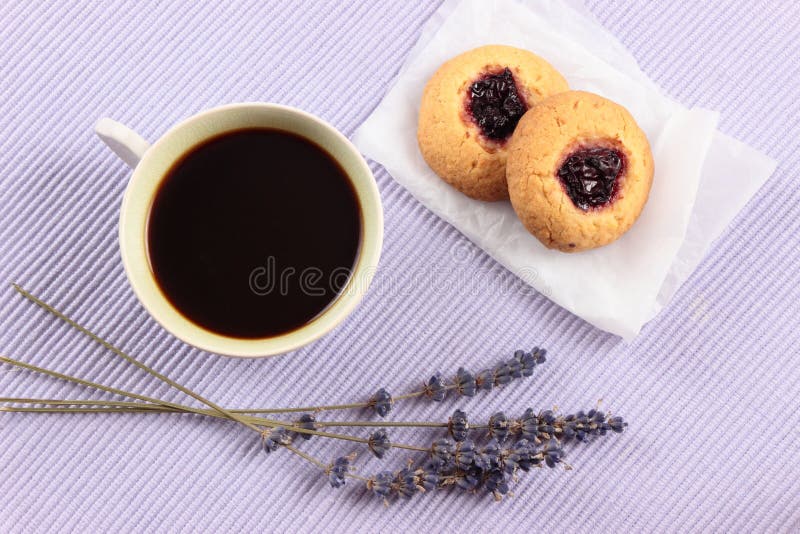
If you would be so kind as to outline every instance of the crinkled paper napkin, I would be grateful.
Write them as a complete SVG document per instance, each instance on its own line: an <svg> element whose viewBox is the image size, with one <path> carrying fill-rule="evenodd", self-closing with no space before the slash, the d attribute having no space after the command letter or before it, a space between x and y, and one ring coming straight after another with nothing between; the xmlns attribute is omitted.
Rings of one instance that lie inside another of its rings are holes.
<svg viewBox="0 0 800 534"><path fill-rule="evenodd" d="M449 222L499 262L549 298L597 327L630 340L664 307L702 259L713 242L776 168L776 161L750 147L717 131L718 113L703 109L689 109L670 99L639 68L633 56L578 2L566 0L446 0L427 24L390 91L353 136L354 142L365 155L384 166L390 174L424 205ZM616 242L598 249L570 255L547 249L525 230L508 202L487 203L468 198L439 179L424 161L417 146L416 131L419 104L425 83L443 62L462 52L486 44L504 44L525 48L543 57L561 71L572 88L596 92L627 107L647 135L653 151L656 171L649 201L634 227Z"/></svg>

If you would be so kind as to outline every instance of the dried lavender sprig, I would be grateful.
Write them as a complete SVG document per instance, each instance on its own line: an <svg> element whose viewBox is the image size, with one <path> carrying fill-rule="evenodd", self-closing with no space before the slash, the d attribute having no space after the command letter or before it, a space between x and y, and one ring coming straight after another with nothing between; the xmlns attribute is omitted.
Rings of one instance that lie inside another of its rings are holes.
<svg viewBox="0 0 800 534"><path fill-rule="evenodd" d="M351 465L355 457L354 455L338 457L331 462L327 464L315 457L298 449L291 444L283 446L292 453L321 469L327 478L330 485L335 489L342 488L345 484L347 478L357 479L366 484L369 484L369 479L352 472Z"/></svg>
<svg viewBox="0 0 800 534"><path fill-rule="evenodd" d="M290 432L340 440L364 444L369 447L371 443L371 438L365 438L344 434L333 433L317 430L313 430L298 426L292 426L286 425L285 429ZM387 442L383 445L387 448L396 448L420 452L424 452L429 449L417 446L398 442L389 442L387 436ZM274 422L270 421L269 423L262 423L269 428L281 428L280 424L276 427ZM264 420L260 418L248 418L254 424L261 424Z"/></svg>
<svg viewBox="0 0 800 534"><path fill-rule="evenodd" d="M312 412L316 413L326 411L366 408L373 408L377 414L383 417L390 412L393 404L398 401L426 396L435 401L443 400L445 392L456 389L461 395L473 397L479 386L473 374L460 367L452 383L446 384L442 381L440 373L436 373L425 384L422 390L412 392L392 397L385 388L380 388L368 401L344 404L293 407L285 408L248 408L229 410L233 414L269 414ZM61 404L100 404L100 401L83 401L69 402L55 399L49 402L44 399L19 399L15 401L3 400L1 402L25 402L29 400L34 403ZM534 361L539 364L544 362L545 349L534 349L539 356ZM154 411L177 411L166 406L147 406ZM114 346L95 335L96 340L108 348ZM133 406L138 409L144 406Z"/></svg>
<svg viewBox="0 0 800 534"><path fill-rule="evenodd" d="M112 412L129 413L188 413L218 417L220 416L209 409L190 409L186 406L178 404L181 408L160 405L147 402L114 401L96 400L79 400L1 397L0 402L21 404L68 406L62 410L78 413L90 413L94 412L103 413ZM317 427L389 427L442 428L447 427L448 423L418 421L407 422L391 421L318 421L314 420ZM27 412L45 412L62 413L53 408L38 408L4 407L0 406L0 410ZM303 418L315 418L311 413L305 413L294 423L298 425L309 422ZM232 413L243 414L256 413L249 409L229 409ZM269 419L256 418L257 421L268 421L275 424L288 424L281 421Z"/></svg>
<svg viewBox="0 0 800 534"><path fill-rule="evenodd" d="M46 302L40 299L17 284L12 282L12 287L20 294L30 301L57 317L105 348L132 364L187 395L191 396L227 418L240 423L261 434L262 430L247 422L238 414L226 410L220 406L191 390L175 382L166 376L149 367L77 322ZM349 405L339 405L336 409L343 409ZM156 402L156 404L164 405L164 403ZM298 410L302 412L311 410ZM280 413L278 410L272 413Z"/></svg>
<svg viewBox="0 0 800 534"><path fill-rule="evenodd" d="M138 399L156 405L163 405L178 411L214 417L227 418L215 411L178 404L116 388L61 373L6 357L0 356L0 362L6 363L61 379L122 396ZM297 433L368 444L368 439L349 435L332 433L295 426L285 422L257 417L250 417L243 415L238 416L247 423L249 428L256 428L259 434L263 436L265 431L257 426L272 428L283 426L288 430ZM95 412L108 410L100 408L93 409L65 408L34 408L0 407L0 411L13 412L76 413L86 413L90 410ZM392 443L392 447L416 451L425 451L428 449L401 443ZM124 408L111 408L115 411L124 411ZM145 410L145 414L153 410Z"/></svg>
<svg viewBox="0 0 800 534"><path fill-rule="evenodd" d="M389 439L388 433L384 429L373 432L367 439L316 431L313 418L309 417L300 420L302 430L292 431L283 427L275 427L268 433L262 434L262 444L266 453L274 452L281 446L286 447L292 444L297 433L307 439L312 435L348 440L367 444L371 452L380 459L393 447L419 451L426 451L426 449L419 447L397 443L392 443ZM335 480L343 479L341 474L334 468L343 462L336 461L330 473L332 485L340 487L334 484Z"/></svg>
<svg viewBox="0 0 800 534"><path fill-rule="evenodd" d="M0 397L0 403L47 405L78 407L92 406L101 407L85 413L97 412L174 413L198 413L193 410L186 410L184 405L177 404L182 409L146 402L119 401L109 400L83 399L55 399L33 398ZM447 427L448 423L417 421L408 422L386 421L317 421L316 425L322 427L382 427L386 426L397 427L416 427L439 428ZM230 412L240 414L258 413L256 409L244 408L228 408ZM49 408L39 409L19 408L18 411L26 411L47 412ZM301 424L304 418L313 418L313 414L305 413L296 421ZM213 416L213 411L206 409L200 409L203 415ZM474 425L471 428L483 428L486 426ZM270 420L279 423L277 420Z"/></svg>
<svg viewBox="0 0 800 534"><path fill-rule="evenodd" d="M370 481L366 478L354 473L350 472L350 467L353 457L351 456L338 457L331 463L327 464L309 454L302 451L291 445L286 445L285 448L297 456L305 460L322 469L332 487L337 489L345 485L346 478L351 478L359 480L365 483Z"/></svg>
<svg viewBox="0 0 800 534"><path fill-rule="evenodd" d="M461 395L471 397L480 389L489 390L495 385L504 385L514 378L531 376L536 365L546 362L546 350L535 346L530 352L517 350L508 362L502 362L490 371L486 370L476 376L462 367L458 369L456 375L451 383L445 383L440 372L436 373L424 383L422 389L394 397L384 388L380 388L368 401L344 404L280 408L255 408L228 410L229 414L268 414L315 412L363 408L372 408L379 416L384 417L390 412L394 403L398 401L425 396L434 401L442 401L449 390L455 390ZM14 285L15 289L34 302L61 318L105 347L124 357L134 359L116 347L73 321L55 309L18 286ZM148 407L156 411L175 411L175 408L165 407ZM60 405L66 402L55 401ZM93 400L85 404L94 404Z"/></svg>
<svg viewBox="0 0 800 534"><path fill-rule="evenodd" d="M300 429L290 426L286 428L278 426L273 428L272 432L266 435L262 434L269 453L276 450L278 445L283 445L282 440L274 436L282 436L290 431L298 433L307 439L312 435L367 444L369 448L378 458L382 458L391 447L423 452L429 450L424 448L411 445L390 442L385 431L374 432L367 438L317 431L312 428L307 427ZM433 455L444 462L448 462L454 458L463 457L465 451L469 450L472 442L457 442L453 445L447 440L437 440L433 446ZM100 409L90 409L86 410L65 408L29 408L1 407L0 411L13 411L59 413L83 413L89 410L96 412ZM592 435L601 435L605 434L598 415L594 415L596 422L590 423L585 432ZM606 424L610 427L616 425L614 432L622 432L626 425L621 418L608 416ZM537 433L528 437L540 441L546 438L543 434ZM262 418L251 418L251 422L255 424L266 424ZM545 411L541 421L546 421L550 418ZM112 412L124 410L108 408L102 411ZM277 421L268 421L269 424L281 423ZM588 416L584 415L576 419L580 420ZM589 410L590 414L600 414ZM204 413L200 415L215 415ZM440 426L447 425L443 422Z"/></svg>
<svg viewBox="0 0 800 534"><path fill-rule="evenodd" d="M513 379L531 376L536 365L546 362L546 349L535 347L530 351L517 350L509 361L499 363L490 373L484 371L484 377L476 376L464 368L459 368L453 380L448 383L443 380L441 373L436 373L423 383L422 389L393 397L385 388L380 388L367 401L346 404L280 408L251 409L248 413L271 413L316 412L363 408L372 408L379 417L386 417L397 401L414 398L425 397L437 402L443 401L448 391L455 390L461 396L473 397L479 389L491 390L493 386L505 385Z"/></svg>
<svg viewBox="0 0 800 534"><path fill-rule="evenodd" d="M518 471L528 471L534 467L555 467L562 464L567 470L572 468L563 462L564 454L558 435L565 441L583 439L590 435L604 435L607 431L622 432L627 425L622 418L594 410L559 417L547 409L535 415L529 409L521 420L509 422L500 411L490 419L490 432L492 419L508 424L502 428L509 432L522 433L524 427L529 434L508 447L502 448L494 436L482 449L477 449L470 440L455 442L445 438L436 440L431 448L430 460L411 471L418 486L422 477L437 480L433 487L456 486L469 491L475 491L483 487L498 500L510 491L510 481L514 479ZM386 501L392 497L410 497L408 489L413 485L406 483L402 487L384 472L369 479L366 487ZM407 479L409 475L409 468L397 474Z"/></svg>
<svg viewBox="0 0 800 534"><path fill-rule="evenodd" d="M565 442L573 440L584 442L591 436L602 436L609 432L621 433L628 425L622 417L614 416L610 413L594 409L561 416L556 414L551 409L536 413L529 407L520 419L512 422L509 429L512 433L521 435L527 439L539 442L555 438Z"/></svg>
<svg viewBox="0 0 800 534"><path fill-rule="evenodd" d="M71 326L123 359L171 386L205 404L220 415L237 422L263 435L264 431L245 419L242 415L231 412L191 390L177 383L134 358L61 312L16 284L12 284L14 289L29 300L67 323ZM507 382L505 375L506 368L511 377L531 376L534 365L545 362L545 352L536 347L530 354L518 350L511 361L503 365L503 374L495 372L495 380L498 384ZM460 368L453 383L461 394L468 396L474 395L477 384L471 374ZM368 404L374 407L377 413L382 416L387 415L393 402L391 395L384 389L380 389ZM332 434L295 427L293 431L356 441L358 439L348 436L336 436ZM430 388L403 396L397 398L407 398L425 394ZM168 405L158 400L154 403L180 409L183 407L175 404ZM412 445L403 447L417 451Z"/></svg>
<svg viewBox="0 0 800 534"><path fill-rule="evenodd" d="M401 427L424 428L446 428L457 441L467 439L464 431L487 430L489 435L502 442L510 435L521 435L529 439L547 440L552 436L564 441L586 441L589 436L602 435L609 431L620 433L629 424L621 417L594 409L561 416L548 409L537 413L529 408L520 419L509 420L502 411L494 413L486 424L467 423L464 411L456 410L448 422L416 421L314 421L314 428L305 426L312 430L317 427ZM47 404L75 406L104 406L96 409L67 409L0 407L2 411L70 413L115 412L155 413L168 412L178 413L183 412L219 417L212 410L196 409L187 410L181 405L182 409L168 408L150 403L94 400L58 400L3 397L0 402L35 404ZM255 423L285 425L290 423L269 419L253 418L248 420ZM312 414L304 414L294 425L309 424L303 418L312 418ZM249 414L249 409L230 409L235 413ZM303 436L310 437L310 433Z"/></svg>
<svg viewBox="0 0 800 534"><path fill-rule="evenodd" d="M286 413L296 411L310 411L317 412L337 409L366 408L372 408L378 416L385 417L391 410L396 401L425 396L436 402L444 400L448 391L455 390L461 395L469 397L474 396L478 388L479 384L474 375L462 367L458 369L455 377L451 383L447 384L442 380L441 373L436 373L423 383L423 389L401 395L393 396L384 388L379 389L365 403L355 403L343 405L336 405L268 410L271 413ZM531 376L535 366L546 361L546 350L536 347L530 352L517 350L511 360L498 365L497 369L509 369L508 378L501 378L497 372L492 378L499 385L507 383L513 378L520 378L524 376ZM260 410L264 414L267 410Z"/></svg>
<svg viewBox="0 0 800 534"><path fill-rule="evenodd" d="M387 450L392 447L416 451L424 451L428 449L402 443L392 443L388 441L388 437L384 430L380 445L374 445L375 435L365 438L316 430L311 415L307 413L305 417L301 417L296 426L289 425L282 427L283 422L255 417L242 417L247 421L255 425L261 425L273 428L273 433L277 430L294 432L306 436L312 435L367 444L378 457L382 457L374 447ZM156 399L121 390L59 373L4 357L0 357L0 361L12 364L91 387L93 387L113 393L151 401L159 401ZM141 410L134 408L44 408L0 407L0 411L13 412L56 413L99 413L140 411L145 413L152 410ZM217 413L208 410L198 409L182 405L170 403L171 407L178 411L216 417L220 417ZM9 402L15 402L21 399L9 398ZM262 433L262 437L265 441L271 439ZM142 403L125 403L128 406Z"/></svg>
<svg viewBox="0 0 800 534"><path fill-rule="evenodd" d="M343 434L332 433L310 429L305 427L287 425L282 427L280 421L269 421L259 418L249 418L244 418L253 424L266 426L271 432L261 431L262 440L267 441L273 438L274 433L277 429L281 432L296 433L307 439L311 436L316 436L320 437L365 444L380 458L383 458L370 446L373 438L364 438ZM135 413L138 411L132 409L102 408L45 408L11 407L0 407L0 412L39 413ZM388 441L388 436L387 441L379 445L386 450L396 448L421 452L425 452L429 449L413 445L397 442ZM221 416L201 412L200 415L215 417ZM278 447L271 447L268 452L273 452ZM151 410L141 410L141 413L147 413Z"/></svg>
<svg viewBox="0 0 800 534"><path fill-rule="evenodd" d="M220 415L241 422L259 432L253 425L249 425L244 419L232 415L196 393L175 383L168 378L132 358L87 330L34 297L30 296L32 300L47 308L52 312L130 362L136 365L154 376L206 404ZM463 442L456 445L455 461L456 469L477 469L477 466L467 467L468 462L474 457L471 443ZM504 364L496 374L496 381L500 384L506 383L510 377L516 377L522 373L522 367L511 362ZM331 484L335 486L341 485L335 481L342 479L342 484L347 470L348 462L344 459L337 459L330 469ZM544 451L546 463L551 466L560 461L560 454L555 439L551 439ZM290 440L285 429L278 428L271 431L267 440L285 446L289 446ZM413 493L413 484L408 485L408 469L400 478L398 484L403 494ZM463 393L472 390L472 384L465 382L463 370L460 369L458 389ZM410 488L409 491L402 491L402 480L406 480L405 487ZM578 418L576 425L580 428L586 424ZM599 423L589 416L589 424ZM621 420L612 423L621 428ZM496 483L491 483L492 488L497 487ZM309 432L308 429L301 429Z"/></svg>
<svg viewBox="0 0 800 534"><path fill-rule="evenodd" d="M264 409L250 413L271 413L312 412L371 407L382 417L389 413L394 402L401 400L428 395L434 400L445 397L441 394L451 389L455 389L462 395L473 396L478 385L472 374L460 368L452 384L432 385L431 380L435 379L436 375L425 383L422 390L400 395L393 398L383 387L367 402L308 407ZM230 419L248 425L237 413L228 411L140 362L109 342L75 321L44 301L35 296L17 284L12 284L13 288L23 296L65 322L115 354L171 386L205 404ZM513 358L506 363L500 364L497 369L510 369L512 377L531 376L534 366L545 361L545 351L537 347L529 353L517 350ZM507 382L504 373L495 373L495 380L499 385ZM260 430L250 427L256 431Z"/></svg>
<svg viewBox="0 0 800 534"><path fill-rule="evenodd" d="M536 445L524 439L506 448L501 448L494 438L487 445L479 449L470 441L455 443L447 439L435 441L431 448L431 458L414 467L406 467L396 472L384 471L369 478L366 483L366 488L388 503L389 499L397 497L410 498L415 494L443 487L456 486L468 491L476 491L482 487L498 500L509 491L511 482L519 471L528 471L534 467L553 467L563 463L563 451L559 443L553 439L542 445Z"/></svg>
<svg viewBox="0 0 800 534"><path fill-rule="evenodd" d="M477 489L481 484L498 499L508 491L508 479L496 468L481 471L481 467L476 464L479 459L491 467L492 462L483 460L490 455L491 446L487 446L478 456L471 442L454 444L448 440L438 440L430 450L442 465L448 465L451 459L456 471L451 474L438 474L430 469L419 468L413 471L406 469L398 474L395 481L395 486L399 495L409 497L423 488L425 483L430 484L432 480L441 480L442 485L456 485L465 489ZM532 463L539 464L543 461L550 467L562 462L562 453L557 441L551 439L547 446L538 455L519 452L519 441L515 449L510 449L503 453L503 463L505 471L512 473L517 469L527 470ZM564 417L568 421L576 421L580 423L585 419L599 428L598 423L602 421L595 410L588 413ZM337 488L340 484L342 474L335 469L336 463L327 466L318 461L319 466L326 467L330 483ZM287 431L279 428L271 432L268 439L280 445L287 446ZM538 416L544 423L552 422L553 416L544 411ZM621 423L621 418L609 418L610 425ZM347 474L368 483L370 479ZM418 486L411 486L409 480L420 481ZM621 431L625 425L619 424L615 431ZM474 461L476 465L469 465ZM295 448L292 452L298 453Z"/></svg>

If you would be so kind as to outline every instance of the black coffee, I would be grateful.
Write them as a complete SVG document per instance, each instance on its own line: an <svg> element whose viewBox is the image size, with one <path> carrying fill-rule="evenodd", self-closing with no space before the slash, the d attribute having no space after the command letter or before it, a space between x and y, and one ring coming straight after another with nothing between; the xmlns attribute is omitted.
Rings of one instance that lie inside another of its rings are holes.
<svg viewBox="0 0 800 534"><path fill-rule="evenodd" d="M361 212L351 181L336 161L323 149L305 138L284 131L269 129L248 129L226 133L194 148L174 165L162 182L150 210L147 233L149 261L159 287L170 302L188 319L207 330L237 338L265 338L292 331L314 319L336 298L348 279L358 255L361 236Z"/></svg>

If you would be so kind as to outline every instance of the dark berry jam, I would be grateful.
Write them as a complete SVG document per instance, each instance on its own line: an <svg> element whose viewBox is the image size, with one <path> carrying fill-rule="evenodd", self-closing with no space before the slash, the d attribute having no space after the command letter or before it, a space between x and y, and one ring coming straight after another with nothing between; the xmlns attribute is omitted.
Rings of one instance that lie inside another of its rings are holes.
<svg viewBox="0 0 800 534"><path fill-rule="evenodd" d="M473 119L486 137L495 140L505 140L512 134L518 122L527 109L527 105L518 91L513 75L509 69L505 68L500 74L486 74L470 86L467 108Z"/></svg>
<svg viewBox="0 0 800 534"><path fill-rule="evenodd" d="M599 208L613 201L619 188L618 179L624 171L625 163L623 154L617 150L605 147L581 147L569 155L559 169L557 173L569 197L577 207L585 211L594 208Z"/></svg>

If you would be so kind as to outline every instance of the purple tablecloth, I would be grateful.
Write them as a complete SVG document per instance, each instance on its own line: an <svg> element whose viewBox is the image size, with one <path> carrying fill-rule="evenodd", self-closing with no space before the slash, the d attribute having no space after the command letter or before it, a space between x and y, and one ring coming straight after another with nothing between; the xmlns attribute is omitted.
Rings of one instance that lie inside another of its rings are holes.
<svg viewBox="0 0 800 534"><path fill-rule="evenodd" d="M153 140L178 120L213 105L248 100L276 101L317 113L349 135L381 98L436 3L412 2L241 2L4 2L0 8L0 251L0 282L20 282L169 376L228 406L317 404L361 399L383 385L396 394L414 388L435 370L452 373L460 364L477 370L521 347L544 344L552 356L532 379L459 403L477 421L500 409L515 415L528 406L569 411L601 405L631 420L628 432L567 450L573 471L549 470L525 474L504 502L447 490L386 507L356 484L334 492L315 469L284 451L265 457L254 434L236 425L176 415L0 415L0 531L423 531L527 529L659 531L675 530L796 531L800 528L800 374L798 370L800 190L797 180L800 103L800 6L795 2L589 3L599 19L631 48L646 72L682 103L720 109L721 129L779 159L779 169L724 235L667 309L630 345L597 330L539 296L411 198L384 170L374 167L387 215L384 255L372 290L345 324L320 341L290 355L261 361L227 359L193 350L166 334L138 304L123 274L117 241L118 209L129 172L91 133L96 118L107 115L125 122ZM185 399L30 305L6 286L0 293L0 350L2 354L151 395ZM0 396L112 398L89 390L1 366ZM397 467L410 455L394 450L381 462L359 448L313 439L301 448L325 459L356 450L362 473ZM455 405L398 404L390 418L445 420ZM393 432L396 441L429 442L436 432Z"/></svg>

